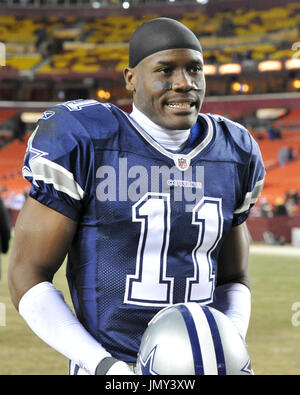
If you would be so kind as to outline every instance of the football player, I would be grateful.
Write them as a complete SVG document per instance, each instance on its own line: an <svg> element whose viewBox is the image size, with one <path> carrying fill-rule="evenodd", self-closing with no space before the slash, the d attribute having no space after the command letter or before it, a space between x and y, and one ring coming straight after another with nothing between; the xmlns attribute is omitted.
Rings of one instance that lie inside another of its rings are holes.
<svg viewBox="0 0 300 395"><path fill-rule="evenodd" d="M180 302L194 302L212 305L227 315L245 338L249 321L251 300L248 275L248 239L245 221L263 186L264 167L258 146L245 128L221 116L199 113L205 94L202 49L196 36L180 22L166 18L156 18L141 25L130 39L129 66L124 71L126 86L133 96L133 109L130 115L111 104L102 104L93 100L77 100L54 106L44 113L28 143L23 170L24 177L32 183L29 197L18 218L9 273L9 282L13 303L34 332L70 360L70 374L132 374L141 338L151 318L163 307ZM62 293L53 286L52 279L67 255L67 277L75 313L65 303Z"/></svg>

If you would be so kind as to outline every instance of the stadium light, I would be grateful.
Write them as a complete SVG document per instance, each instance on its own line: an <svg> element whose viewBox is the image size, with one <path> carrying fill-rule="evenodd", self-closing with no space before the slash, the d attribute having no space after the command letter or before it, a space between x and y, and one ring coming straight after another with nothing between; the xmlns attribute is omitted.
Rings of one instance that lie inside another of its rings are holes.
<svg viewBox="0 0 300 395"><path fill-rule="evenodd" d="M31 123L35 124L41 117L44 114L41 112L22 112L20 116L22 122L27 123Z"/></svg>
<svg viewBox="0 0 300 395"><path fill-rule="evenodd" d="M130 8L130 3L128 1L124 1L122 4L122 6L125 10L126 9Z"/></svg>
<svg viewBox="0 0 300 395"><path fill-rule="evenodd" d="M228 74L237 74L241 73L242 69L241 65L237 63L229 63L227 64L223 64L219 66L219 72L221 75Z"/></svg>
<svg viewBox="0 0 300 395"><path fill-rule="evenodd" d="M217 71L217 67L215 65L205 64L203 70L204 70L204 74L207 75L216 75Z"/></svg>
<svg viewBox="0 0 300 395"><path fill-rule="evenodd" d="M288 109L286 108L260 108L256 110L256 116L258 119L275 120L287 114L288 113Z"/></svg>
<svg viewBox="0 0 300 395"><path fill-rule="evenodd" d="M284 62L285 69L287 70L296 69L300 69L300 59L296 59L292 58L293 59L289 59Z"/></svg>
<svg viewBox="0 0 300 395"><path fill-rule="evenodd" d="M249 93L250 87L247 83L241 83L237 81L235 82L233 82L231 86L232 90L237 93Z"/></svg>
<svg viewBox="0 0 300 395"><path fill-rule="evenodd" d="M92 3L92 7L95 8L100 8L101 6L101 2L97 1L95 1Z"/></svg>
<svg viewBox="0 0 300 395"><path fill-rule="evenodd" d="M105 100L109 100L111 96L111 95L109 91L105 91L104 89L98 89L97 92L97 97L100 99Z"/></svg>
<svg viewBox="0 0 300 395"><path fill-rule="evenodd" d="M258 64L258 69L260 72L273 71L279 71L282 69L282 65L281 61L277 60L265 60L267 61L263 61Z"/></svg>
<svg viewBox="0 0 300 395"><path fill-rule="evenodd" d="M300 80L298 79L294 79L292 83L293 87L294 88L298 90L300 89Z"/></svg>

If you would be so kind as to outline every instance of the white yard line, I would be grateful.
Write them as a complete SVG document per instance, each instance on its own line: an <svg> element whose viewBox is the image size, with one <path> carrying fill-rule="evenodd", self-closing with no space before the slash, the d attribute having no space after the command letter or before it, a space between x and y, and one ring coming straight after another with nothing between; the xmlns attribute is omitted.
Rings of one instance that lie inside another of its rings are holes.
<svg viewBox="0 0 300 395"><path fill-rule="evenodd" d="M299 259L299 265L300 263L300 248L298 247L286 246L279 246L259 245L251 245L250 248L250 254L257 255L272 255L285 256L298 257Z"/></svg>

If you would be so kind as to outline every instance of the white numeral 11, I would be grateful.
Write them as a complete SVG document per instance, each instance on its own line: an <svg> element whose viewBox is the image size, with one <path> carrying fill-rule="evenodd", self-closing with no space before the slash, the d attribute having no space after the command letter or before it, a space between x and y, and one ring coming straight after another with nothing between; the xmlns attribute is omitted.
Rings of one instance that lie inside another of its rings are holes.
<svg viewBox="0 0 300 395"><path fill-rule="evenodd" d="M171 211L170 206L170 195L165 193L148 193L132 207L132 221L141 223L141 229L136 261L136 271L134 275L127 275L124 302L134 304L149 306L164 306L173 303L173 294L174 278L166 276L167 264L167 256L169 244ZM194 276L187 279L186 283L185 302L192 301L208 303L212 300L214 285L214 277L211 259L211 255L222 235L223 221L221 199L203 197L193 210L193 218L191 226L198 226L198 241L192 253L192 258L194 266Z"/></svg>

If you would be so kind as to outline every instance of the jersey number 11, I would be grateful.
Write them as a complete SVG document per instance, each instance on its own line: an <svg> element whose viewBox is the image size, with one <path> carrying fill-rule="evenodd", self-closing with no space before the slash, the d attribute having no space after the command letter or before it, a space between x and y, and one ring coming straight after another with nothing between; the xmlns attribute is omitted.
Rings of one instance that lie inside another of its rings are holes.
<svg viewBox="0 0 300 395"><path fill-rule="evenodd" d="M148 306L165 306L173 303L173 294L174 278L166 276L167 266L167 257L171 227L170 222L171 213L170 200L170 195L166 193L148 193L132 206L132 221L141 223L141 230L136 261L136 271L134 275L127 275L124 303ZM223 226L222 199L218 198L210 198L204 196L194 208L192 214L192 226L198 226L198 240L192 252L192 257L194 268L194 276L186 278L185 302L211 303L213 294L215 281L211 259L211 253L216 247L222 235Z"/></svg>

